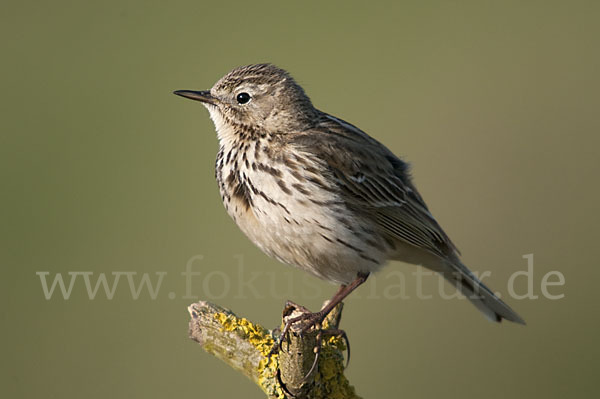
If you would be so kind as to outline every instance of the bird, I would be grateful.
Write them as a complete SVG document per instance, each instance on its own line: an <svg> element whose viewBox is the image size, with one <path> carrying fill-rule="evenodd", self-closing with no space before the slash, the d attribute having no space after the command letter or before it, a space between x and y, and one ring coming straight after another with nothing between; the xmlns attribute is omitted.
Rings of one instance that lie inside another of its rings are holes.
<svg viewBox="0 0 600 399"><path fill-rule="evenodd" d="M216 129L219 145L215 166L215 175L222 201L227 212L246 236L265 253L283 263L295 266L317 277L339 285L338 291L319 311L305 313L292 319L288 323L301 323L302 332L319 325L331 310L389 261L399 261L422 266L440 274L466 297L488 319L495 322L506 320L525 325L523 319L478 279L461 261L459 251L433 216L413 183L409 164L395 155L391 150L356 126L316 108L304 90L287 71L269 63L242 66L234 69L218 80L210 90L176 90L174 94L200 102L207 109Z"/></svg>

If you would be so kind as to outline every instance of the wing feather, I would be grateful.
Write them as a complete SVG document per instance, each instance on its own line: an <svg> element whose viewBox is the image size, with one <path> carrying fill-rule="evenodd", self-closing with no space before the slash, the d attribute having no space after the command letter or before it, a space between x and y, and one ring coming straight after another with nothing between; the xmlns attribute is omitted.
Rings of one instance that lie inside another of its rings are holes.
<svg viewBox="0 0 600 399"><path fill-rule="evenodd" d="M308 157L314 156L312 161L319 162L330 173L348 205L362 210L371 214L379 227L390 236L426 250L444 258L457 256L458 250L431 214L421 197L412 183L407 164L402 161L384 146L354 126L324 113L321 122L317 126L308 131L295 135L293 139L295 145L304 146Z"/></svg>

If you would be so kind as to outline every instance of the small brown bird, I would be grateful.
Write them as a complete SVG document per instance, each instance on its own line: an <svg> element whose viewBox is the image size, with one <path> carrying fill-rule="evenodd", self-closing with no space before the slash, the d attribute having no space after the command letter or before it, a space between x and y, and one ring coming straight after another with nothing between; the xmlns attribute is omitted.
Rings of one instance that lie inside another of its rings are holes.
<svg viewBox="0 0 600 399"><path fill-rule="evenodd" d="M315 313L308 313L295 319L305 330L321 322L333 308L388 260L396 260L424 266L441 274L468 298L488 319L499 322L503 319L523 324L523 319L478 280L460 260L455 246L431 214L412 182L407 165L383 145L353 125L315 108L304 91L287 72L271 64L260 64L240 67L225 75L208 91L175 91L177 95L200 101L208 110L215 125L220 145L216 163L216 177L225 209L249 239L268 255L341 286L327 306Z"/></svg>

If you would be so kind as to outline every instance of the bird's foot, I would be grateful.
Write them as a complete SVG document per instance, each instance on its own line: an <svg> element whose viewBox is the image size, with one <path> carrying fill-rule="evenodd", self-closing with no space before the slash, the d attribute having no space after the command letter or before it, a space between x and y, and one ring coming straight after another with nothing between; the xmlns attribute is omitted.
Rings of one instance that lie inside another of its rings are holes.
<svg viewBox="0 0 600 399"><path fill-rule="evenodd" d="M270 355L277 353L282 349L282 344L292 330L301 336L307 332L313 327L318 330L321 330L323 321L326 316L321 312L311 312L310 310L303 306L287 300L283 313L284 326L279 335L274 346L271 351Z"/></svg>
<svg viewBox="0 0 600 399"><path fill-rule="evenodd" d="M350 345L345 331L335 328L327 329L323 329L323 322L329 313L322 310L318 312L313 312L302 306L287 300L283 315L285 323L281 332L269 354L269 357L283 349L282 344L288 338L290 333L293 332L297 334L301 337L311 331L317 331L314 351L315 357L311 367L305 377L306 380L316 369L321 351L323 338L326 337L341 337L344 341L348 352L346 366L348 366L350 358Z"/></svg>

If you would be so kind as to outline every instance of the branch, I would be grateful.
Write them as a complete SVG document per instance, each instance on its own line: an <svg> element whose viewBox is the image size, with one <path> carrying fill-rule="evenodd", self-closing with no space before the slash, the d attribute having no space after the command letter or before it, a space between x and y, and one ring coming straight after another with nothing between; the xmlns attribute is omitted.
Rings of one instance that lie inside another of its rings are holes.
<svg viewBox="0 0 600 399"><path fill-rule="evenodd" d="M208 302L202 301L187 307L191 317L189 327L189 337L201 345L205 351L214 355L255 382L270 398L284 398L288 397L313 399L324 398L359 398L343 374L344 364L343 352L346 348L344 339L338 336L324 336L316 369L305 379L313 364L318 331L312 330L301 336L297 329L292 328L279 353L269 357L269 353L275 344L274 332L237 316L229 310ZM324 329L337 329L341 318L342 305L338 305L328 316L323 325ZM296 316L306 309L289 302L284 309L283 324L290 317Z"/></svg>

